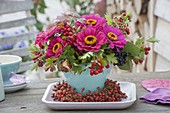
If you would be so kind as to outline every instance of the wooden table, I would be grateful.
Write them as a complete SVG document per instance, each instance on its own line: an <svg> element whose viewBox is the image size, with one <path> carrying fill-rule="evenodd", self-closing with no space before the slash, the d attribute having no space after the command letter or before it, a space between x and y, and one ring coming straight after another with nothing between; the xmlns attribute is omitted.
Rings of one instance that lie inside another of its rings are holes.
<svg viewBox="0 0 170 113"><path fill-rule="evenodd" d="M121 74L115 74L109 77L110 78L120 81L126 81L133 82L136 84L137 88L137 100L132 106L127 109L123 110L81 110L73 111L75 110L67 111L57 111L49 109L44 103L42 103L41 99L48 85L49 84L53 82L60 81L63 79L47 80L41 80L31 81L31 83L24 89L20 91L14 93L8 94L6 94L6 97L4 101L0 102L0 113L55 113L59 112L66 113L70 112L75 113L86 113L84 112L93 113L114 113L112 112L119 113L170 113L170 105L155 105L143 103L142 101L138 99L141 96L147 93L147 91L146 90L142 88L140 84L142 80L151 78L155 78L170 79L170 72L163 72L159 73L145 73L131 74L133 73L125 74L127 73Z"/></svg>

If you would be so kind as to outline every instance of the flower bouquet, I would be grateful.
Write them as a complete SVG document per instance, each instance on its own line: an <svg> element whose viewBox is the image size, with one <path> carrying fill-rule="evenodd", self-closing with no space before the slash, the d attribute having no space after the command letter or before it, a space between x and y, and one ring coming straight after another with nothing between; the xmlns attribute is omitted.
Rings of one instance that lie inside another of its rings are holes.
<svg viewBox="0 0 170 113"><path fill-rule="evenodd" d="M52 97L54 100L70 102L91 102L91 101L95 102L102 101L102 102L109 101L121 101L121 99L127 97L125 93L121 92L119 84L114 81L106 79L111 66L117 66L121 69L129 70L132 66L133 62L136 64L143 62L144 56L148 54L150 47L144 47L144 38L138 38L135 43L133 43L127 39L130 32L128 26L131 18L131 14L122 13L121 15L112 19L106 14L104 18L97 15L91 14L87 15L79 16L75 14L64 14L63 16L57 17L55 22L45 31L38 33L34 44L32 44L30 48L31 53L30 57L33 59L34 63L33 69L38 69L38 67L42 67L46 70L54 71L56 68L60 71L64 72L67 79L67 82L64 81L55 85L53 90L54 90ZM157 41L153 38L149 38L148 41L151 42Z"/></svg>

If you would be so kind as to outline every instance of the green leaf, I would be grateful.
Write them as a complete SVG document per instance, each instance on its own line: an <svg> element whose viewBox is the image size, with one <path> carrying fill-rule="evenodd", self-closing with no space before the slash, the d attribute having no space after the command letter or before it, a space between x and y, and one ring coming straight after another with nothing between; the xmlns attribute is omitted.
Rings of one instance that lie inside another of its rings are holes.
<svg viewBox="0 0 170 113"><path fill-rule="evenodd" d="M74 53L75 55L75 51L72 47L71 49L71 46L66 46L65 50L64 48L64 53L60 55L59 59L62 60L63 60L67 59L72 66L73 64L74 63L76 58L75 59Z"/></svg>
<svg viewBox="0 0 170 113"><path fill-rule="evenodd" d="M29 48L27 48L31 51L35 52L39 52L40 50L39 46L37 45L31 44Z"/></svg>
<svg viewBox="0 0 170 113"><path fill-rule="evenodd" d="M102 58L102 62L101 62L103 66L106 66L107 65L107 61L103 59Z"/></svg>
<svg viewBox="0 0 170 113"><path fill-rule="evenodd" d="M159 40L155 39L155 37L150 37L152 38L147 39L147 41L153 43L157 42L158 44Z"/></svg>
<svg viewBox="0 0 170 113"><path fill-rule="evenodd" d="M135 43L136 45L140 45L140 44L144 43L144 37L140 37L142 38L137 38L136 42Z"/></svg>
<svg viewBox="0 0 170 113"><path fill-rule="evenodd" d="M107 60L108 62L117 63L117 59L114 54L108 54L110 55L106 55Z"/></svg>
<svg viewBox="0 0 170 113"><path fill-rule="evenodd" d="M82 59L82 63L86 63L87 61L87 59Z"/></svg>
<svg viewBox="0 0 170 113"><path fill-rule="evenodd" d="M73 65L72 70L74 73L74 74L78 74L76 73L81 74L82 70L83 71L82 69L84 69L80 66L74 66Z"/></svg>
<svg viewBox="0 0 170 113"><path fill-rule="evenodd" d="M38 63L37 62L35 63L30 67L32 67L31 70L36 70L37 72L38 68Z"/></svg>
<svg viewBox="0 0 170 113"><path fill-rule="evenodd" d="M127 42L127 43L124 48L123 51L130 53L132 54L130 55L137 56L140 52L140 48L137 47L137 46L130 42Z"/></svg>
<svg viewBox="0 0 170 113"><path fill-rule="evenodd" d="M39 10L40 13L45 14L45 9L42 7L40 7Z"/></svg>
<svg viewBox="0 0 170 113"><path fill-rule="evenodd" d="M84 54L82 55L84 56L80 56L79 59L86 59L91 57L92 55L93 57L93 52L88 52Z"/></svg>
<svg viewBox="0 0 170 113"><path fill-rule="evenodd" d="M46 62L49 64L53 64L54 61L56 61L56 58L50 58L46 59Z"/></svg>
<svg viewBox="0 0 170 113"><path fill-rule="evenodd" d="M133 65L132 62L133 61L128 60L127 63L122 66L117 66L122 70L131 70Z"/></svg>
<svg viewBox="0 0 170 113"><path fill-rule="evenodd" d="M102 48L97 54L97 57L103 59L103 55L104 51Z"/></svg>
<svg viewBox="0 0 170 113"><path fill-rule="evenodd" d="M77 32L79 32L81 27L79 26L76 31Z"/></svg>
<svg viewBox="0 0 170 113"><path fill-rule="evenodd" d="M46 19L49 23L50 19L48 16Z"/></svg>
<svg viewBox="0 0 170 113"><path fill-rule="evenodd" d="M36 55L34 54L30 54L29 56L31 59L36 57Z"/></svg>
<svg viewBox="0 0 170 113"><path fill-rule="evenodd" d="M76 63L73 63L74 66L80 66Z"/></svg>
<svg viewBox="0 0 170 113"><path fill-rule="evenodd" d="M41 22L37 21L36 25L35 23L36 28L40 31L42 31L43 27L43 24Z"/></svg>
<svg viewBox="0 0 170 113"><path fill-rule="evenodd" d="M110 14L105 14L105 16L104 16L106 19L108 25L113 25L113 21L109 15Z"/></svg>

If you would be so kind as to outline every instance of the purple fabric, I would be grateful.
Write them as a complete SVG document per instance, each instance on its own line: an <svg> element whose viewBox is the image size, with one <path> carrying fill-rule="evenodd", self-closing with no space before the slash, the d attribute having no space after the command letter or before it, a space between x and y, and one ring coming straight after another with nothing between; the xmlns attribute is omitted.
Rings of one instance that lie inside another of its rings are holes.
<svg viewBox="0 0 170 113"><path fill-rule="evenodd" d="M146 90L151 91L152 91L158 88L170 88L170 79L145 79L147 80L143 80L141 83L141 84Z"/></svg>
<svg viewBox="0 0 170 113"><path fill-rule="evenodd" d="M140 97L140 99L147 103L154 104L170 104L170 88L158 88L154 90L144 95L145 96Z"/></svg>

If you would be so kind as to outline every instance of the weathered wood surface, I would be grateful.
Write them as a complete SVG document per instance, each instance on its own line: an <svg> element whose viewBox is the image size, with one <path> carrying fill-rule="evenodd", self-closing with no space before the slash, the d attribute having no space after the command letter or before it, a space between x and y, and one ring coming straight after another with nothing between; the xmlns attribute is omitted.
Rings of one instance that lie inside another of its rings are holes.
<svg viewBox="0 0 170 113"><path fill-rule="evenodd" d="M143 102L139 100L139 97L147 93L147 91L143 88L142 88L140 84L142 80L151 78L155 78L170 79L170 72L163 72L161 73L142 73L134 74L136 73L117 74L113 74L115 75L108 77L115 80L124 81L134 82L136 84L137 88L137 100L134 104L134 105L127 109L123 110L85 110L73 111L75 110L68 111L70 110L64 111L55 111L50 109L43 103L42 103L41 99L46 89L47 85L54 82L61 81L62 79L49 80L47 81L43 80L31 81L31 83L24 89L20 91L15 93L7 94L6 95L5 101L0 102L0 113L54 113L58 112L67 113L87 113L85 112L92 113L139 113L169 113L170 111L170 106L168 105L155 105L143 103Z"/></svg>
<svg viewBox="0 0 170 113"><path fill-rule="evenodd" d="M32 0L1 0L0 3L0 15L4 14L17 12L27 10L29 10L33 8Z"/></svg>
<svg viewBox="0 0 170 113"><path fill-rule="evenodd" d="M160 40L160 42L155 44L154 49L157 53L161 55L165 58L170 61L170 57L169 57L170 55L170 51L169 53L170 47L169 43L170 43L169 37L170 29L169 30L170 26L170 23L166 21L162 20L164 19L158 18L157 23L155 38L159 40Z"/></svg>
<svg viewBox="0 0 170 113"><path fill-rule="evenodd" d="M9 44L14 44L20 41L28 40L32 40L36 38L35 37L36 33L24 33L26 34L21 34L14 36L7 37L1 38L0 45L6 44L11 43Z"/></svg>
<svg viewBox="0 0 170 113"><path fill-rule="evenodd" d="M13 55L24 56L28 56L30 54L27 47L23 47L25 48L19 48L10 50L2 51L0 52L0 56L1 54L5 54L10 55L8 54Z"/></svg>
<svg viewBox="0 0 170 113"><path fill-rule="evenodd" d="M20 19L6 22L0 23L0 29L4 29L8 28L21 26L32 25L36 23L35 18L32 16L29 17Z"/></svg>
<svg viewBox="0 0 170 113"><path fill-rule="evenodd" d="M157 21L156 16L154 16L155 1L156 0L151 0L149 1L148 10L148 14L147 12L149 27L149 31L148 29L149 33L147 37L154 36L155 36L156 22ZM156 59L156 54L153 48L154 48L154 44L149 43L151 44L146 44L153 49L150 50L150 52L147 56L147 71L152 72L155 70L155 66L154 68Z"/></svg>
<svg viewBox="0 0 170 113"><path fill-rule="evenodd" d="M8 44L16 44L17 42L24 41L34 40L35 39L36 31L33 31L32 25L36 23L35 19L29 12L32 8L33 10L33 4L32 0L0 0L0 16L5 16L9 14L10 16L10 14L14 15L18 12L22 12L25 16L22 16L22 17L10 20L1 21L0 24L0 30L13 28L21 26L27 27L26 26L30 28L27 33L24 33L13 36L5 37L0 38L0 46L10 43ZM28 56L29 54L28 48L24 47L26 48L20 48L8 50L1 51L0 54L9 54L21 56L21 57ZM19 72L28 70L30 68L29 65L33 62L31 61L27 61L29 62L25 62L21 63L19 70Z"/></svg>
<svg viewBox="0 0 170 113"><path fill-rule="evenodd" d="M170 7L170 0L156 0L155 8L155 12L154 10L155 15L166 20L166 21L170 22L170 11L169 13Z"/></svg>
<svg viewBox="0 0 170 113"><path fill-rule="evenodd" d="M156 59L157 59L155 65L155 70L158 71L166 71L170 70L170 61L169 61L160 55L158 53Z"/></svg>
<svg viewBox="0 0 170 113"><path fill-rule="evenodd" d="M28 61L26 62L22 62L20 65L18 72L24 72L26 70L32 69L31 68L32 63L33 65L33 61Z"/></svg>

